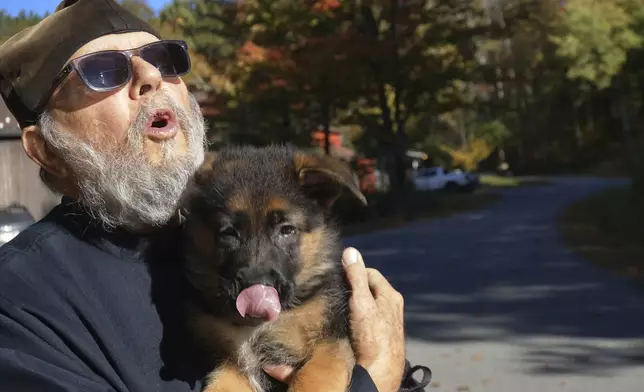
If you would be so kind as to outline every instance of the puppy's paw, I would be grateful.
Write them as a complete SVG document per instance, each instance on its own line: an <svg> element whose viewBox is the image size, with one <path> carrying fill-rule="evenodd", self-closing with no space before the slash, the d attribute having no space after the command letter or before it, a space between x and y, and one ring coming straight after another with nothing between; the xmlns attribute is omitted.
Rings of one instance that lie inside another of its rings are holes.
<svg viewBox="0 0 644 392"><path fill-rule="evenodd" d="M227 363L217 368L216 370L209 374L206 380L206 385L202 392L255 392L248 378L239 371L240 370L231 364Z"/></svg>
<svg viewBox="0 0 644 392"><path fill-rule="evenodd" d="M343 339L321 343L314 350L311 359L296 373L293 381L288 390L290 392L347 392L352 370L355 363L355 359L354 354L348 339Z"/></svg>

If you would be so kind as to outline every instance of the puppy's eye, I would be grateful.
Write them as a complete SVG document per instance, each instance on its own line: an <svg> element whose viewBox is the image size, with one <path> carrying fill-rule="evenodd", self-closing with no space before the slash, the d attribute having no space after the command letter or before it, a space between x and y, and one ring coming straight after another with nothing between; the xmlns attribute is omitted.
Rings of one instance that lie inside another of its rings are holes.
<svg viewBox="0 0 644 392"><path fill-rule="evenodd" d="M296 227L292 225L282 225L280 229L280 235L287 236L289 236L295 234L296 230Z"/></svg>
<svg viewBox="0 0 644 392"><path fill-rule="evenodd" d="M230 226L228 226L220 229L219 234L219 236L229 236L236 237L238 236L238 232L237 231L234 227Z"/></svg>

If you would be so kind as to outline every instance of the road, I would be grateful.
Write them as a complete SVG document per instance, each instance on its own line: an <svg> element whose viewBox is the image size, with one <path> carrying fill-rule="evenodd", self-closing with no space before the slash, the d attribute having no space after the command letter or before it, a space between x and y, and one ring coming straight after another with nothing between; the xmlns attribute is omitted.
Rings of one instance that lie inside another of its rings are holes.
<svg viewBox="0 0 644 392"><path fill-rule="evenodd" d="M424 364L432 369L434 383L426 391L487 391L530 392L558 391L601 392L631 392L644 391L644 293L629 283L591 265L565 247L556 228L556 214L570 202L616 182L596 179L558 178L550 186L509 189L501 201L484 209L438 220L418 222L405 227L346 239L345 243L361 250L368 266L379 268L405 296L407 340L407 356L413 364Z"/></svg>

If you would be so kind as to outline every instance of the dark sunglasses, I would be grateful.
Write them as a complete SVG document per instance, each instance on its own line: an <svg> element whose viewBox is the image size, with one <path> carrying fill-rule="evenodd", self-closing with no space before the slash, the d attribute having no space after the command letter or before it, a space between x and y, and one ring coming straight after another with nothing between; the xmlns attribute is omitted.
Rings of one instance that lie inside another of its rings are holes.
<svg viewBox="0 0 644 392"><path fill-rule="evenodd" d="M69 74L75 70L87 87L96 92L104 92L117 89L127 84L132 78L132 65L131 60L132 56L137 56L156 67L164 78L181 77L190 71L191 65L186 42L177 40L164 40L155 42L136 48L128 50L110 50L91 53L77 58L69 62L59 75L54 83L52 90L56 89Z"/></svg>

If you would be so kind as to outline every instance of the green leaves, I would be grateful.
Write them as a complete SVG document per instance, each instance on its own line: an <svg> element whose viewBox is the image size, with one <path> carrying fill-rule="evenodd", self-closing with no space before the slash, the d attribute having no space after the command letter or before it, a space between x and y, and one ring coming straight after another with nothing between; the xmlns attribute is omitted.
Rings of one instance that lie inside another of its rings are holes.
<svg viewBox="0 0 644 392"><path fill-rule="evenodd" d="M2 43L11 37L24 29L38 23L41 19L43 17L32 12L26 13L25 11L21 11L15 18L11 16L0 8L0 43Z"/></svg>
<svg viewBox="0 0 644 392"><path fill-rule="evenodd" d="M637 136L639 124L644 123L644 12L643 0L440 0L306 0L174 0L157 16L143 0L122 0L123 4L158 28L164 37L188 40L194 69L185 79L193 89L212 92L206 111L225 140L255 143L290 140L303 145L310 143L311 130L327 127L361 129L351 134L363 153L372 156L410 147L450 154L475 166L485 152L497 147L521 162L511 164L518 169L539 162L550 166L587 158L619 139L621 127L624 143ZM24 13L14 18L0 12L0 40L38 21L41 17Z"/></svg>
<svg viewBox="0 0 644 392"><path fill-rule="evenodd" d="M557 46L556 54L568 61L568 66L567 76L572 79L578 79L591 83L601 89L610 86L613 78L621 69L627 58L628 51L642 45L642 36L633 30L635 20L628 10L626 2L611 0L598 1L590 0L569 0L564 14L560 32L551 38Z"/></svg>

